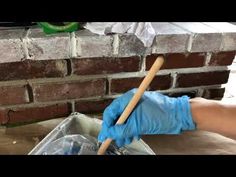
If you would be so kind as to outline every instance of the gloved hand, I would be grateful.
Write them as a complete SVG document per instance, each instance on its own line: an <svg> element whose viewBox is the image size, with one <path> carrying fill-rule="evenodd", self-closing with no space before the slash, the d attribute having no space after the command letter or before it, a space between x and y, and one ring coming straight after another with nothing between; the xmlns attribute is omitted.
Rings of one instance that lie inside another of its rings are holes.
<svg viewBox="0 0 236 177"><path fill-rule="evenodd" d="M115 125L116 122L133 96L137 89L132 89L116 99L106 108L103 114L103 120L101 132L100 132L98 137L98 141L102 142L109 138L115 140L117 145L120 147L124 145L129 144L132 142L134 138L139 139L140 135L147 134L178 134L185 130L192 130L196 129L195 123L193 121L189 101L189 97L185 96L180 97L176 98L172 98L161 94L154 91L146 91L125 123L121 125Z"/></svg>

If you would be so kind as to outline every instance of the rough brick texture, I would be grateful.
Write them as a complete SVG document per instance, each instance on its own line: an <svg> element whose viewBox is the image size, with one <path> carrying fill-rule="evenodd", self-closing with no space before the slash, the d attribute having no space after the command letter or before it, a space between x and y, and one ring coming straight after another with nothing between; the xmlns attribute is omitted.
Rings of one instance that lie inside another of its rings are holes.
<svg viewBox="0 0 236 177"><path fill-rule="evenodd" d="M213 88L211 89L205 89L203 93L203 96L202 97L209 99L220 99L224 96L225 88Z"/></svg>
<svg viewBox="0 0 236 177"><path fill-rule="evenodd" d="M217 71L215 72L210 72L196 73L178 74L177 79L177 87L190 87L197 86L210 85L214 85L227 83L229 75L229 71Z"/></svg>
<svg viewBox="0 0 236 177"><path fill-rule="evenodd" d="M29 59L48 60L53 59L60 59L69 58L70 56L70 41L69 34L65 33L60 33L48 35L44 35L46 34L41 31L43 30L35 29L31 29L29 32L27 43L27 47L28 51Z"/></svg>
<svg viewBox="0 0 236 177"><path fill-rule="evenodd" d="M113 99L131 89L139 87L147 72L151 67L158 55L164 55L165 61L160 71L151 83L147 90L156 90L172 97L187 95L192 98L198 96L210 99L219 99L223 97L225 89L220 85L227 83L229 74L228 66L232 64L236 51L236 26L228 23L166 23L154 22L152 25L156 34L152 46L146 47L134 34L118 34L98 35L86 30L81 30L71 33L59 33L47 35L40 28L8 30L0 30L0 120L2 124L13 124L30 122L68 116L72 109L79 112L88 114L95 113L102 113Z"/></svg>
<svg viewBox="0 0 236 177"><path fill-rule="evenodd" d="M100 100L78 101L75 103L75 111L86 114L97 113L102 113L105 109L112 101L112 99L102 99L104 100Z"/></svg>
<svg viewBox="0 0 236 177"><path fill-rule="evenodd" d="M222 37L221 48L222 51L227 51L236 50L236 26L232 24L224 22L208 22L203 24L207 25L210 26L210 27L215 29L221 33L223 33Z"/></svg>
<svg viewBox="0 0 236 177"><path fill-rule="evenodd" d="M162 35L156 36L156 38L153 45L156 46L152 48L152 53L166 53L170 52L170 51L174 53L177 52L184 52L188 49L186 48L189 37L187 34L180 34L178 35Z"/></svg>
<svg viewBox="0 0 236 177"><path fill-rule="evenodd" d="M0 87L0 106L4 105L8 105L21 104L28 103L29 101L28 93L27 91L27 87L25 86L4 86Z"/></svg>
<svg viewBox="0 0 236 177"><path fill-rule="evenodd" d="M122 56L126 57L131 56L141 55L145 54L146 50L146 49L141 41L134 35L129 35L123 34L125 35L119 35L119 41L118 56Z"/></svg>
<svg viewBox="0 0 236 177"><path fill-rule="evenodd" d="M75 99L88 97L101 96L105 94L105 92L106 80L102 79L97 80L83 81L58 83L38 84L34 84L33 86L33 90L35 101L42 102L49 101L53 101L71 99Z"/></svg>
<svg viewBox="0 0 236 177"><path fill-rule="evenodd" d="M210 60L209 64L210 66L231 65L233 61L233 60L235 57L236 52L234 51L230 51L232 52L227 52L213 53Z"/></svg>
<svg viewBox="0 0 236 177"><path fill-rule="evenodd" d="M0 64L0 80L3 81L11 80L30 79L39 78L50 77L48 78L57 77L62 77L66 75L67 74L66 61L64 60L60 60L54 61L50 60L46 61L39 61L25 60L25 61L9 63L4 63Z"/></svg>
<svg viewBox="0 0 236 177"><path fill-rule="evenodd" d="M132 72L139 71L140 69L140 57L128 57L126 58L90 58L76 59L72 60L73 66L73 73L79 75L83 75L102 74L114 73L125 72Z"/></svg>
<svg viewBox="0 0 236 177"><path fill-rule="evenodd" d="M112 79L111 82L111 93L123 93L133 88L137 88L140 84L144 78L135 77L133 78L126 78ZM172 79L170 75L165 75L161 76L156 76L152 81L148 89L149 90L161 90L170 88L172 83Z"/></svg>
<svg viewBox="0 0 236 177"><path fill-rule="evenodd" d="M0 111L0 118L1 124L6 124L25 123L35 121L39 121L51 119L56 118L60 118L68 116L71 112L71 105L68 103L62 103L60 104L50 105L46 105L30 107L26 107L8 108L1 108Z"/></svg>
<svg viewBox="0 0 236 177"><path fill-rule="evenodd" d="M25 58L25 54L23 48L23 43L20 38L24 37L23 36L24 30L1 30L0 33L0 63L9 62L19 61Z"/></svg>
<svg viewBox="0 0 236 177"><path fill-rule="evenodd" d="M206 57L206 53L192 53L188 54L182 53L176 53L172 54L166 54L165 57L165 61L161 69L168 69L181 68L185 68L200 67L204 66L205 59ZM150 55L146 57L146 70L149 70L156 59L158 55Z"/></svg>
<svg viewBox="0 0 236 177"><path fill-rule="evenodd" d="M189 32L178 27L169 23L163 23L153 22L152 25L155 30L156 34L156 35L152 48L152 53L167 53L172 52L170 53L182 52L186 52L187 48L188 40L189 40L190 32Z"/></svg>
<svg viewBox="0 0 236 177"><path fill-rule="evenodd" d="M178 22L174 24L192 33L191 36L191 43L188 47L188 51L191 52L203 52L216 51L220 50L222 38L222 34L218 31L215 29L204 24L196 22L192 23L193 22Z"/></svg>
<svg viewBox="0 0 236 177"><path fill-rule="evenodd" d="M81 57L94 57L105 56L103 57L110 56L112 53L112 40L113 42L112 36L108 36L102 35L103 36L96 35L89 33L84 34L79 31L79 32L74 33L76 34L76 56Z"/></svg>

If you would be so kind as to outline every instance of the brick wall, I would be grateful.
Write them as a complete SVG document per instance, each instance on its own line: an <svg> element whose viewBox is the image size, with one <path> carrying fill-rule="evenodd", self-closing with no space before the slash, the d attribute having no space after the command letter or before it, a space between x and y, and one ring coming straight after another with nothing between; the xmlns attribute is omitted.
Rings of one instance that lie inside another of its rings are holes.
<svg viewBox="0 0 236 177"><path fill-rule="evenodd" d="M218 99L222 98L224 91L224 84L228 82L229 71L227 67L232 64L236 51L236 27L227 23L219 25L215 23L153 23L157 35L152 48L145 48L142 44L135 36L127 35L116 35L100 36L92 34L87 31L81 31L69 34L65 33L47 36L38 29L4 31L0 31L0 120L2 125L6 125L32 122L68 116L71 112L76 111L83 113L101 113L108 104L115 98L125 92L139 85L157 56L161 54L165 55L165 62L161 69L152 82L148 90L157 90L160 92L174 97L186 94L192 97L200 96L205 98Z"/></svg>

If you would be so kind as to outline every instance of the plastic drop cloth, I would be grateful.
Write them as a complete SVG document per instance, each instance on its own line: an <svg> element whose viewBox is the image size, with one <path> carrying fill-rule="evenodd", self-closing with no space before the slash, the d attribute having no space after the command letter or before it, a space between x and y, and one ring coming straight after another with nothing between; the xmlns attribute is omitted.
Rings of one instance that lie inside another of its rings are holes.
<svg viewBox="0 0 236 177"><path fill-rule="evenodd" d="M97 155L98 147L99 149L99 144L97 140L93 137L89 135L82 135L76 134L78 135L67 135L52 142L48 144L45 148L43 152L43 155ZM137 153L139 153L134 150L125 148L126 147L119 148L113 144L111 144L109 148L107 150L105 155L127 155Z"/></svg>
<svg viewBox="0 0 236 177"><path fill-rule="evenodd" d="M122 34L124 33L128 33L136 35L138 39L140 39L143 43L145 47L150 47L152 44L156 34L155 31L150 22L138 22L140 23L134 22L90 22L92 23L88 23L83 27L94 33L101 35L105 35L109 33L118 33Z"/></svg>
<svg viewBox="0 0 236 177"><path fill-rule="evenodd" d="M98 142L97 137L101 129L102 121L94 117L92 118L80 113L74 112L69 117L64 120L58 125L40 142L29 152L29 155L96 155L99 147L99 143ZM106 155L153 155L155 154L147 144L141 140L134 140L132 143L121 148L118 148L114 142L112 142L106 152Z"/></svg>

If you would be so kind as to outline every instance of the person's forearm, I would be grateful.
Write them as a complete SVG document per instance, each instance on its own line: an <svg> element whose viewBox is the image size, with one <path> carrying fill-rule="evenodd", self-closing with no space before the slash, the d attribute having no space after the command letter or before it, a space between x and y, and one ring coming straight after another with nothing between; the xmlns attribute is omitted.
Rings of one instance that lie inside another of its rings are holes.
<svg viewBox="0 0 236 177"><path fill-rule="evenodd" d="M192 98L194 99L190 99L191 110L193 119L196 124L198 130L204 130L214 132L236 139L236 104L230 104L224 103L220 101L209 100L202 98Z"/></svg>

